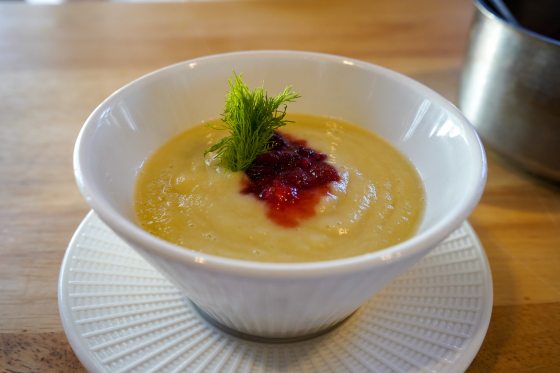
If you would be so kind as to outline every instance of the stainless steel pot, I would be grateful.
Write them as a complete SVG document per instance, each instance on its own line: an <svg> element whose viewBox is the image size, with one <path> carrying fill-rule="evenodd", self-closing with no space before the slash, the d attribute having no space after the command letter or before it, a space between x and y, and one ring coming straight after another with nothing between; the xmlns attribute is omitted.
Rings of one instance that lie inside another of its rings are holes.
<svg viewBox="0 0 560 373"><path fill-rule="evenodd" d="M481 0L476 0L475 4L477 9L471 30L469 46L462 74L459 93L459 106L470 121L474 124L484 141L493 149L535 173L560 181L560 39L543 35L522 27L515 27L496 16L492 8ZM542 14L560 14L560 1L550 1ZM522 22L523 14L515 13L523 26L529 24Z"/></svg>

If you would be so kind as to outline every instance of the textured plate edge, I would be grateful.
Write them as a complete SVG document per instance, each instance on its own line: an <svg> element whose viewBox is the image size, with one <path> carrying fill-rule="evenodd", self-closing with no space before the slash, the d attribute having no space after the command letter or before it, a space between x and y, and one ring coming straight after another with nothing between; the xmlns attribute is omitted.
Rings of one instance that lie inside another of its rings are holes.
<svg viewBox="0 0 560 373"><path fill-rule="evenodd" d="M79 334L72 321L72 313L65 299L66 295L66 279L69 271L68 264L73 254L73 248L77 247L76 242L85 226L93 219L94 211L90 210L80 223L76 229L68 245L61 265L57 291L57 295L59 314L62 323L63 329L68 339L70 345L79 360L88 371L93 372L107 372L107 370L102 366L98 360L91 357L91 351L84 347L83 338Z"/></svg>
<svg viewBox="0 0 560 373"><path fill-rule="evenodd" d="M67 247L61 266L59 277L57 294L59 313L63 327L65 333L72 349L80 361L88 371L95 372L110 372L91 356L91 352L85 348L83 338L78 334L71 321L73 316L65 299L66 277L67 279L69 269L67 265L70 261L77 241L85 225L89 224L96 213L91 209L85 216L76 229ZM453 365L443 372L462 372L466 371L480 350L488 329L491 317L493 304L493 285L490 265L484 249L475 231L466 219L458 229L463 226L467 232L469 237L473 240L473 244L480 254L480 258L483 266L485 288L483 298L487 307L481 308L480 323L478 328L471 338L471 342L463 351Z"/></svg>
<svg viewBox="0 0 560 373"><path fill-rule="evenodd" d="M468 232L469 236L480 253L484 270L485 295L483 297L487 304L485 308L481 311L479 328L471 338L471 342L469 345L459 357L456 364L461 364L460 371L464 372L467 370L478 353L486 336L491 318L493 306L493 282L490 265L484 248L471 224L466 219L462 225Z"/></svg>

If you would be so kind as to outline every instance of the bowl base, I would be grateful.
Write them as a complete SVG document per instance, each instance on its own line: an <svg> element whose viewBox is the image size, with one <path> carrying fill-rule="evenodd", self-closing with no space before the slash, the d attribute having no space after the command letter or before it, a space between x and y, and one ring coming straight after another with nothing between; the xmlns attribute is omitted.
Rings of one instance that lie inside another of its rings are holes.
<svg viewBox="0 0 560 373"><path fill-rule="evenodd" d="M281 344L294 343L304 341L318 337L328 333L342 325L350 318L354 315L356 311L352 312L350 315L339 321L323 329L307 334L289 337L269 337L250 334L239 331L223 324L215 319L199 307L193 302L189 300L190 303L200 318L212 327L222 332L234 337L253 342L273 344Z"/></svg>

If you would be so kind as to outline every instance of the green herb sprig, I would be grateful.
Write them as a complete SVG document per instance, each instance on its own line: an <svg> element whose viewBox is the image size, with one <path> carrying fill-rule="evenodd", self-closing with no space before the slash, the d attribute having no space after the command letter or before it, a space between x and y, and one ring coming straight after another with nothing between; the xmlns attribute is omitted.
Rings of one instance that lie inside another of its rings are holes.
<svg viewBox="0 0 560 373"><path fill-rule="evenodd" d="M205 154L214 152L219 160L221 165L233 171L241 171L248 168L257 156L268 150L269 141L273 134L274 130L291 121L285 119L287 103L294 101L301 96L295 92L288 86L281 93L274 97L269 97L262 86L251 91L240 75L234 74L229 80L229 92L227 93L225 107L222 117L223 125L218 128L229 130L230 135L223 138L206 150Z"/></svg>

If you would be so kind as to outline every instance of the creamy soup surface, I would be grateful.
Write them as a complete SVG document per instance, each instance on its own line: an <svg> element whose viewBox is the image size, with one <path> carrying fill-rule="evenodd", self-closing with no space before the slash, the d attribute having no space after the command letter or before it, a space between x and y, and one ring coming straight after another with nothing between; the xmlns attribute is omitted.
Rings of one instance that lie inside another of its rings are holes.
<svg viewBox="0 0 560 373"><path fill-rule="evenodd" d="M329 118L297 114L287 116L294 122L282 127L280 131L306 141L309 147L328 155L328 161L336 167L342 180L331 184L329 193L315 207L316 214L293 228L282 227L267 218L265 203L250 195L241 193L244 172L232 172L218 166L216 160L203 156L205 150L226 134L207 125L199 125L176 136L149 157L139 172L135 198L135 208L140 225L149 232L171 242L197 251L225 257L266 262L292 262L321 261L360 255L394 245L412 236L420 223L425 203L424 189L418 174L410 162L392 146L376 135L355 125Z"/></svg>

